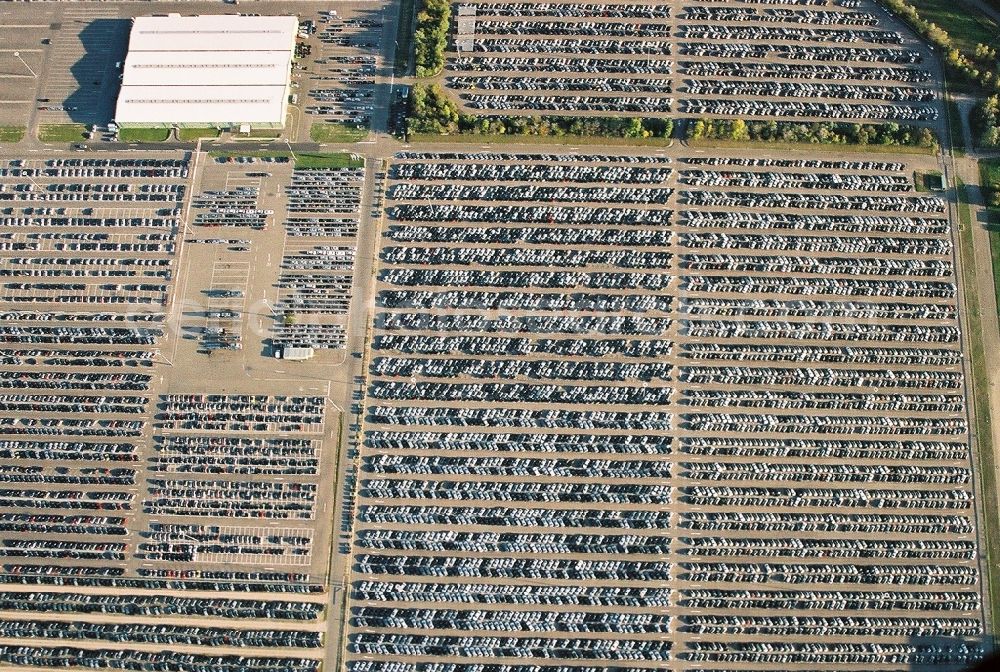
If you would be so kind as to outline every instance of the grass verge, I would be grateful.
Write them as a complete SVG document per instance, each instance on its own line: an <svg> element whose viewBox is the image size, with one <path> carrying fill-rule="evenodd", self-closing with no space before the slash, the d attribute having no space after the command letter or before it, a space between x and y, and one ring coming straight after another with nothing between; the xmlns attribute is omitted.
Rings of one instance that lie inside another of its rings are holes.
<svg viewBox="0 0 1000 672"><path fill-rule="evenodd" d="M216 128L206 127L179 128L177 134L180 141L188 142L189 141L196 141L201 138L218 138L221 134L221 130Z"/></svg>
<svg viewBox="0 0 1000 672"><path fill-rule="evenodd" d="M404 76L408 74L409 56L412 46L414 31L413 23L415 11L416 0L402 0L398 17L396 44L394 55L394 72L396 76Z"/></svg>
<svg viewBox="0 0 1000 672"><path fill-rule="evenodd" d="M54 142L67 143L78 142L88 138L88 130L83 124L48 124L39 126L38 135L38 139L43 142Z"/></svg>
<svg viewBox="0 0 1000 672"><path fill-rule="evenodd" d="M263 128L259 129L253 129L247 134L236 134L239 136L260 139L276 139L281 137L282 131L278 129Z"/></svg>
<svg viewBox="0 0 1000 672"><path fill-rule="evenodd" d="M310 137L313 141L323 143L350 143L357 142L366 138L369 132L367 128L339 122L315 123L310 127Z"/></svg>
<svg viewBox="0 0 1000 672"><path fill-rule="evenodd" d="M666 147L671 144L671 138L630 138L570 135L552 136L494 134L464 134L446 135L417 133L408 135L408 141L412 143L458 143L481 144L519 144L560 145L594 145L639 146Z"/></svg>
<svg viewBox="0 0 1000 672"><path fill-rule="evenodd" d="M162 142L168 140L170 133L170 129L166 128L121 128L118 133L119 140L123 142Z"/></svg>
<svg viewBox="0 0 1000 672"><path fill-rule="evenodd" d="M1000 557L1000 509L997 502L997 486L996 469L992 441L992 424L990 414L985 352L982 340L977 336L982 330L980 305L977 292L977 273L973 244L973 225L964 184L958 179L957 187L960 224L959 235L959 249L961 257L964 304L969 336L968 342L973 391L975 434L977 438L975 459L979 480L979 500L982 504L980 515L983 527L982 536L986 558L986 593L983 597L988 601L993 628L1000 624L1000 600L995 599L1000 580L994 560Z"/></svg>
<svg viewBox="0 0 1000 672"><path fill-rule="evenodd" d="M20 141L25 136L25 128L18 126L0 126L0 142L6 142L15 143Z"/></svg>
<svg viewBox="0 0 1000 672"><path fill-rule="evenodd" d="M357 168L363 167L364 161L345 153L295 153L295 169Z"/></svg>

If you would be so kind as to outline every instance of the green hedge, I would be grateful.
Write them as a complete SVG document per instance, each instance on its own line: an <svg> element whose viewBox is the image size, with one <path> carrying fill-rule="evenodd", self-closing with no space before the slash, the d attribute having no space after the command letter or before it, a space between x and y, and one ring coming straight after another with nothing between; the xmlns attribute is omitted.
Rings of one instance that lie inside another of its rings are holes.
<svg viewBox="0 0 1000 672"><path fill-rule="evenodd" d="M1000 96L994 95L980 102L976 107L971 116L972 127L974 138L982 148L1000 148Z"/></svg>

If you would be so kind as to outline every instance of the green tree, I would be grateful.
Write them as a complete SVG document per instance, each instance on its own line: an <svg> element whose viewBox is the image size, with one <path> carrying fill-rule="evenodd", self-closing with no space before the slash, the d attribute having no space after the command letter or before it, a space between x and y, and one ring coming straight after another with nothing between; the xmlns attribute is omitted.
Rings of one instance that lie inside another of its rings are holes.
<svg viewBox="0 0 1000 672"><path fill-rule="evenodd" d="M741 119L737 119L731 122L730 135L731 139L737 141L750 141L750 136L746 122Z"/></svg>
<svg viewBox="0 0 1000 672"><path fill-rule="evenodd" d="M646 137L645 130L641 119L637 118L633 118L629 120L624 132L624 137L633 138L637 138Z"/></svg>
<svg viewBox="0 0 1000 672"><path fill-rule="evenodd" d="M930 128L923 127L918 130L916 136L916 141L919 147L931 148L936 145L936 140L933 133Z"/></svg>
<svg viewBox="0 0 1000 672"><path fill-rule="evenodd" d="M450 22L451 8L450 3L445 0L424 0L421 11L417 15L417 26L414 37L415 72L418 77L429 77L437 74L443 69Z"/></svg>

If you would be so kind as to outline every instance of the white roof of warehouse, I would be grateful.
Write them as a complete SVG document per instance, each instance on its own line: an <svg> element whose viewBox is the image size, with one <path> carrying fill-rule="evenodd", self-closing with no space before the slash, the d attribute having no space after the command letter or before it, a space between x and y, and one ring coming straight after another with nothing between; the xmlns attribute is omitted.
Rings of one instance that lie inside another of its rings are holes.
<svg viewBox="0 0 1000 672"><path fill-rule="evenodd" d="M256 52L172 52L169 59L163 59L163 52L130 52L124 66L124 81L129 86L159 86L214 85L223 81L227 85L259 85L284 86L288 78L290 64L288 51L262 51Z"/></svg>
<svg viewBox="0 0 1000 672"><path fill-rule="evenodd" d="M223 16L193 16L139 17L134 20L115 117L119 124L283 123L289 91L289 79L298 21L295 16L261 17L227 15Z"/></svg>
<svg viewBox="0 0 1000 672"><path fill-rule="evenodd" d="M129 51L252 51L285 50L292 48L299 23L295 16L206 15L202 16L147 16L134 18L130 37Z"/></svg>
<svg viewBox="0 0 1000 672"><path fill-rule="evenodd" d="M286 102L285 88L276 86L132 86L123 88L119 97L116 118L117 123L189 123L269 123L282 121Z"/></svg>

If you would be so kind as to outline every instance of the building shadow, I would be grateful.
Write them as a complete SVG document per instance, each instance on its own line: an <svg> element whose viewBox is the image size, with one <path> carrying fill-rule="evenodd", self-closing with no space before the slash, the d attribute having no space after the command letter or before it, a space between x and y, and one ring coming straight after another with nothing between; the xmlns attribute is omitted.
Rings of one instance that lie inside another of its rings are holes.
<svg viewBox="0 0 1000 672"><path fill-rule="evenodd" d="M104 125L113 118L117 98L120 88L119 74L121 70L115 65L125 60L131 23L130 19L117 19L99 18L88 22L77 34L85 52L70 67L69 72L76 87L63 101L66 114L75 123ZM63 24L62 31L68 31L74 24Z"/></svg>
<svg viewBox="0 0 1000 672"><path fill-rule="evenodd" d="M995 651L995 638L991 635L983 635L978 637L918 636L909 637L908 644L916 650L916 658L909 668L913 672L985 672L1000 669L1000 660Z"/></svg>

